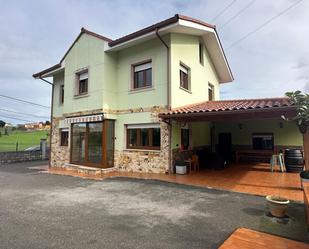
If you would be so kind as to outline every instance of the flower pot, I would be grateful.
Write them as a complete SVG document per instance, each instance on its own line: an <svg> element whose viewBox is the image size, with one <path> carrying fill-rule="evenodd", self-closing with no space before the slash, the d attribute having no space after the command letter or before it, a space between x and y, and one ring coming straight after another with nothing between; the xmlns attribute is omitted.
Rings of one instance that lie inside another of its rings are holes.
<svg viewBox="0 0 309 249"><path fill-rule="evenodd" d="M282 197L271 195L267 195L266 198L268 205L271 214L276 217L281 218L285 216L287 207L290 201L287 199Z"/></svg>
<svg viewBox="0 0 309 249"><path fill-rule="evenodd" d="M176 165L176 174L186 174L187 172L187 167L184 165Z"/></svg>

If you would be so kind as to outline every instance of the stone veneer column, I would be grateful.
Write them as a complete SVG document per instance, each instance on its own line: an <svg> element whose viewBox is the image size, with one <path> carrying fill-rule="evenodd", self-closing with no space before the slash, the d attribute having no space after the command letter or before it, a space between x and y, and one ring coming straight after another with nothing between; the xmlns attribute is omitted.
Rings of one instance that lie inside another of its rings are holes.
<svg viewBox="0 0 309 249"><path fill-rule="evenodd" d="M51 144L51 148L50 163L51 167L65 167L65 163L69 163L70 157L70 153L69 146L60 146L60 132L59 125L60 119L58 118L54 118L52 124Z"/></svg>

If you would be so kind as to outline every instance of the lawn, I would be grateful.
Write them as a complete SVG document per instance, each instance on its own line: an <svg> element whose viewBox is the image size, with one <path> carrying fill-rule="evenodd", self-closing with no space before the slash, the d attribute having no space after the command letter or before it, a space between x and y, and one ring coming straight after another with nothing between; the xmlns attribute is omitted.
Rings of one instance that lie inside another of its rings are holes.
<svg viewBox="0 0 309 249"><path fill-rule="evenodd" d="M4 135L3 131L2 134L0 138L0 151L15 151L16 149L16 144L18 141L18 150L21 151L33 146L36 146L40 144L40 139L43 138L47 138L48 131L42 131L14 131L8 135Z"/></svg>

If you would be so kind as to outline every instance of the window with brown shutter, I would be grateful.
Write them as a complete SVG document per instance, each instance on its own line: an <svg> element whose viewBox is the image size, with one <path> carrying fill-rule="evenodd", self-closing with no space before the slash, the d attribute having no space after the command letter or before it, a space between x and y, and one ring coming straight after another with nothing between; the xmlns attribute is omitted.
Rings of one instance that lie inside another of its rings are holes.
<svg viewBox="0 0 309 249"><path fill-rule="evenodd" d="M200 42L199 45L199 61L201 65L204 65L204 47L202 42Z"/></svg>
<svg viewBox="0 0 309 249"><path fill-rule="evenodd" d="M61 129L60 132L60 145L63 146L68 146L69 133L68 129Z"/></svg>
<svg viewBox="0 0 309 249"><path fill-rule="evenodd" d="M88 93L88 70L86 70L76 74L77 78L77 95L83 95Z"/></svg>
<svg viewBox="0 0 309 249"><path fill-rule="evenodd" d="M138 64L132 65L133 77L133 89L136 89L150 87L152 86L152 63L151 61L147 61L140 64Z"/></svg>
<svg viewBox="0 0 309 249"><path fill-rule="evenodd" d="M189 79L189 68L185 66L182 64L180 64L180 71L179 69L180 75L180 87L187 90L190 90Z"/></svg>
<svg viewBox="0 0 309 249"><path fill-rule="evenodd" d="M210 101L214 100L214 86L213 85L209 83L208 86L208 100Z"/></svg>
<svg viewBox="0 0 309 249"><path fill-rule="evenodd" d="M63 104L64 102L64 85L61 85L60 88L60 104Z"/></svg>

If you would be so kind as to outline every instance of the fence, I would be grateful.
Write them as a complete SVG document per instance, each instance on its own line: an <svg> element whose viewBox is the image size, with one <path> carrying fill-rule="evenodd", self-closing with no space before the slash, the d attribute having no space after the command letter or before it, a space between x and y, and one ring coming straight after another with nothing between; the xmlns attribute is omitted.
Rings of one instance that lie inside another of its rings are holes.
<svg viewBox="0 0 309 249"><path fill-rule="evenodd" d="M46 140L42 140L40 144L41 145L36 146L36 147L40 148L35 150L19 151L10 151L0 152L0 164L14 163L17 162L33 161L38 160L44 160L48 159L49 154L49 150L46 145Z"/></svg>

